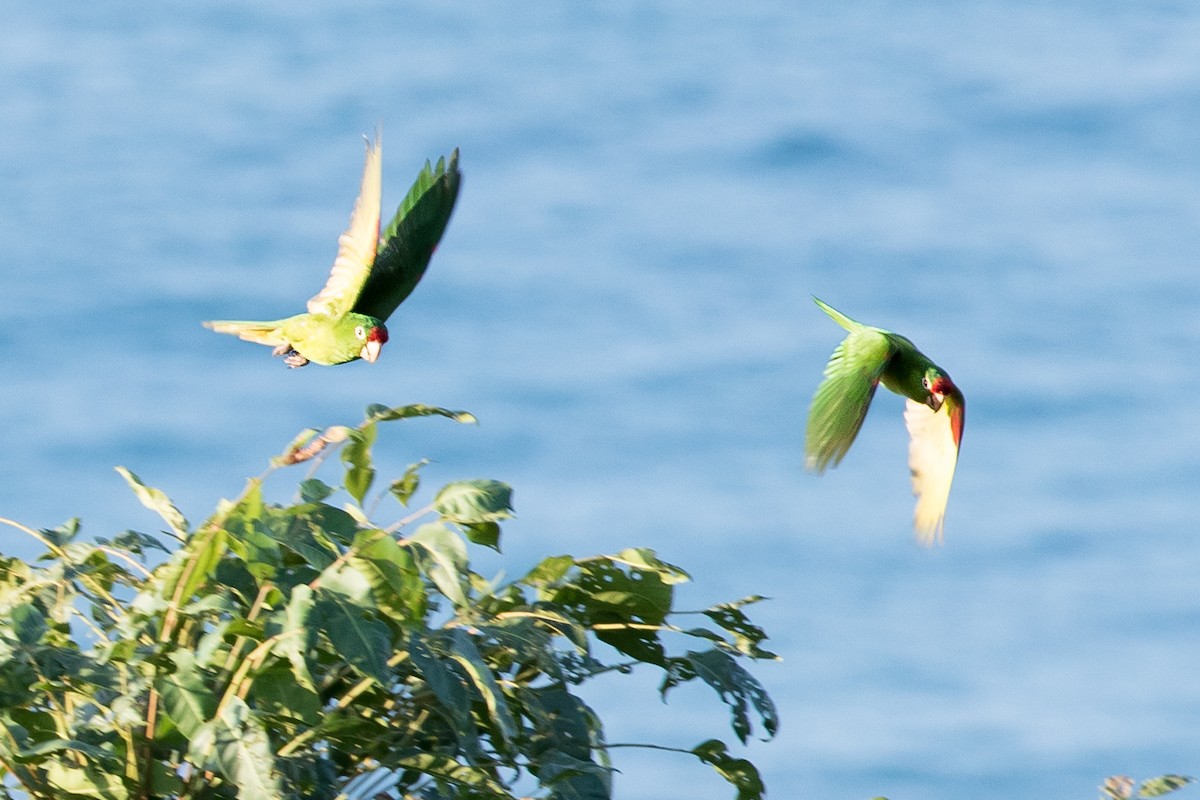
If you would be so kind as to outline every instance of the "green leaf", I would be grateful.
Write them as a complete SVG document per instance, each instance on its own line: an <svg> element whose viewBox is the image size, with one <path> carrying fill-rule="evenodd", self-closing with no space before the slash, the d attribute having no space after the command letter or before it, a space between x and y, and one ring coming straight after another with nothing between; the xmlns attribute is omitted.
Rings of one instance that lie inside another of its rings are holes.
<svg viewBox="0 0 1200 800"><path fill-rule="evenodd" d="M310 503L317 503L324 500L334 493L335 489L319 479L313 478L309 478L301 482L299 486L299 495L303 502Z"/></svg>
<svg viewBox="0 0 1200 800"><path fill-rule="evenodd" d="M307 624L314 604L313 591L306 583L293 587L283 614L283 620L280 636L274 647L274 651L280 654L289 661L293 679L301 689L315 690L306 654L311 650L315 631Z"/></svg>
<svg viewBox="0 0 1200 800"><path fill-rule="evenodd" d="M348 443L341 449L341 459L347 466L343 483L348 492L360 506L374 479L375 473L371 458L371 448L376 438L377 428L373 422L349 432Z"/></svg>
<svg viewBox="0 0 1200 800"><path fill-rule="evenodd" d="M455 790L449 797L478 798L510 798L513 794L491 776L491 768L475 767L463 764L446 755L425 752L413 749L398 756L393 766L397 768L432 777L439 783L453 785ZM431 795L431 797L447 797L447 794Z"/></svg>
<svg viewBox="0 0 1200 800"><path fill-rule="evenodd" d="M148 550L159 550L163 552L170 552L168 548L156 537L130 530L126 530L109 541L103 538L97 538L98 543L105 544L137 554L141 554Z"/></svg>
<svg viewBox="0 0 1200 800"><path fill-rule="evenodd" d="M220 716L202 728L192 740L189 747L189 755L207 768L212 769L223 776L236 787L239 800L282 800L283 796L275 766L275 756L265 729L255 713L239 698L233 697L226 702Z"/></svg>
<svg viewBox="0 0 1200 800"><path fill-rule="evenodd" d="M358 523L350 514L340 508L319 504L293 507L285 510L289 525L278 543L286 550L290 550L315 569L323 569L336 561L343 549L350 545L358 531Z"/></svg>
<svg viewBox="0 0 1200 800"><path fill-rule="evenodd" d="M80 530L80 522L79 518L72 518L57 528L51 529L42 529L41 532L45 538L56 545L60 546L65 545L72 541L78 534Z"/></svg>
<svg viewBox="0 0 1200 800"><path fill-rule="evenodd" d="M605 560L599 560L580 565L581 575L578 583L586 592L595 608L619 614L624 620L650 625L658 625L663 623L672 606L673 591L657 571L624 571L615 563Z"/></svg>
<svg viewBox="0 0 1200 800"><path fill-rule="evenodd" d="M599 723L591 709L579 698L569 692L559 684L545 687L524 689L521 694L524 705L540 736L551 747L575 759L590 761L593 747L601 735Z"/></svg>
<svg viewBox="0 0 1200 800"><path fill-rule="evenodd" d="M499 541L501 530L497 522L484 522L471 524L462 523L461 527L468 540L479 545L488 547L499 552Z"/></svg>
<svg viewBox="0 0 1200 800"><path fill-rule="evenodd" d="M184 601L189 600L200 586L206 582L219 564L227 548L227 533L223 528L202 527L200 531L190 537L184 547L174 553L168 561L155 570L152 584L158 597L167 602L173 601L176 597Z"/></svg>
<svg viewBox="0 0 1200 800"><path fill-rule="evenodd" d="M410 499L419 487L420 481L419 470L429 463L428 459L423 459L418 462L409 465L402 478L392 482L389 488L390 493L403 505L407 507Z"/></svg>
<svg viewBox="0 0 1200 800"><path fill-rule="evenodd" d="M422 638L414 633L409 640L409 652L413 666L437 699L438 703L451 726L452 731L465 751L473 757L480 755L481 751L476 727L471 718L471 699L467 692L465 683L454 670L427 646Z"/></svg>
<svg viewBox="0 0 1200 800"><path fill-rule="evenodd" d="M536 745L530 754L530 769L542 785L551 789L551 798L579 800L609 800L612 795L611 768L593 762L593 746L601 741L601 730L594 714L582 700L563 689L561 685L520 691L520 696L525 709L537 731Z"/></svg>
<svg viewBox="0 0 1200 800"><path fill-rule="evenodd" d="M648 548L629 548L622 551L615 556L610 557L613 562L625 563L639 572L655 574L662 583L672 585L688 582L690 578L689 574L681 568L663 561L657 557L654 551Z"/></svg>
<svg viewBox="0 0 1200 800"><path fill-rule="evenodd" d="M657 561L648 551L626 550L618 556L599 556L577 562L578 575L540 590L543 600L561 604L581 615L600 640L641 661L658 665L665 664L665 652L659 637L659 628L672 608L673 596L672 582L680 580L681 571Z"/></svg>
<svg viewBox="0 0 1200 800"><path fill-rule="evenodd" d="M465 543L462 538L441 524L431 523L421 526L406 542L418 548L419 560L428 577L447 598L458 607L466 606L467 602L462 575L467 561L467 553Z"/></svg>
<svg viewBox="0 0 1200 800"><path fill-rule="evenodd" d="M471 679L479 695L484 702L495 732L500 738L495 744L506 749L510 747L516 735L515 722L504 695L490 667L483 658L469 634L460 628L451 629L444 643L447 648L446 655L456 661L466 672Z"/></svg>
<svg viewBox="0 0 1200 800"><path fill-rule="evenodd" d="M392 651L390 630L386 624L367 615L363 608L350 602L345 595L327 590L323 585L318 591L312 614L319 629L327 638L338 654L363 675L375 679L380 685L387 686L390 681L390 671L386 663Z"/></svg>
<svg viewBox="0 0 1200 800"><path fill-rule="evenodd" d="M523 577L519 582L537 588L558 582L566 575L575 564L575 559L568 555L546 557Z"/></svg>
<svg viewBox="0 0 1200 800"><path fill-rule="evenodd" d="M101 763L110 767L119 762L115 754L102 748L79 740L54 738L21 750L16 755L16 760L25 763L38 760L43 756L54 753L75 753L87 756L90 761Z"/></svg>
<svg viewBox="0 0 1200 800"><path fill-rule="evenodd" d="M748 760L733 757L728 754L726 745L720 740L710 739L695 747L692 752L702 761L713 766L716 771L737 789L737 800L761 800L765 794L765 787L757 768Z"/></svg>
<svg viewBox="0 0 1200 800"><path fill-rule="evenodd" d="M412 554L409 550L400 546L390 534L377 529L359 530L356 536L350 561L366 578L371 587L376 605L385 612L410 624L418 624L424 616L426 608L425 587Z"/></svg>
<svg viewBox="0 0 1200 800"><path fill-rule="evenodd" d="M192 538L187 547L180 551L190 555L188 561L191 568L189 574L180 576L185 579L179 597L185 600L193 596L199 587L206 582L227 550L228 538L225 530L212 530L206 534L201 534Z"/></svg>
<svg viewBox="0 0 1200 800"><path fill-rule="evenodd" d="M10 745L15 745L19 748L15 751L5 749L0 752L13 753L18 759L22 748L36 747L36 743L50 741L61 741L59 724L58 711L36 710L15 705L6 710L6 717L0 724L0 748L6 748Z"/></svg>
<svg viewBox="0 0 1200 800"><path fill-rule="evenodd" d="M460 423L477 423L477 419L467 411L456 411L420 404L413 404L395 407L391 407L381 404L372 404L367 407L365 423L369 423L435 415L449 418Z"/></svg>
<svg viewBox="0 0 1200 800"><path fill-rule="evenodd" d="M54 760L45 764L45 778L47 783L66 796L74 798L95 798L99 800L125 800L129 795L119 773L103 771L95 768L70 765L65 761Z"/></svg>
<svg viewBox="0 0 1200 800"><path fill-rule="evenodd" d="M230 623L229 619L213 624L200 638L193 651L195 662L198 667L211 667L217 657L223 659L228 651L228 647L225 641L225 635Z"/></svg>
<svg viewBox="0 0 1200 800"><path fill-rule="evenodd" d="M157 513L178 536L186 537L188 533L188 523L184 516L161 490L147 486L133 473L124 467L118 466L116 470L125 480L143 506Z"/></svg>
<svg viewBox="0 0 1200 800"><path fill-rule="evenodd" d="M553 637L561 633L560 627L547 625L543 618L523 617L504 617L493 624L478 625L473 632L489 643L488 649L489 661L494 664L500 662L512 664L512 669L531 675L530 670L541 672L554 681L566 680L560 661L561 654L554 646Z"/></svg>
<svg viewBox="0 0 1200 800"><path fill-rule="evenodd" d="M231 597L223 594L202 594L198 599L184 606L183 613L190 616L204 615L209 612L216 612L215 616L222 616L237 613L234 602Z"/></svg>
<svg viewBox="0 0 1200 800"><path fill-rule="evenodd" d="M321 718L321 699L311 686L299 685L290 669L281 662L255 674L249 693L249 697L259 713L290 719L309 725L315 725Z"/></svg>
<svg viewBox="0 0 1200 800"><path fill-rule="evenodd" d="M588 759L575 758L559 750L548 750L539 756L535 765L531 765L541 784L550 789L549 800L612 800L611 769L599 765Z"/></svg>
<svg viewBox="0 0 1200 800"><path fill-rule="evenodd" d="M270 529L271 516L263 502L260 485L256 484L249 489L241 500L226 514L223 527L229 534L229 547L242 558L249 573L260 582L273 580L280 567L282 559L279 544Z"/></svg>
<svg viewBox="0 0 1200 800"><path fill-rule="evenodd" d="M1175 774L1168 774L1147 780L1142 783L1138 792L1138 797L1145 798L1160 797L1183 787L1193 782L1193 777Z"/></svg>
<svg viewBox="0 0 1200 800"><path fill-rule="evenodd" d="M735 602L719 604L706 609L703 613L723 629L733 635L735 651L757 659L778 659L777 655L759 647L759 644L768 637L760 626L752 624L741 608L745 606L763 600L762 596L754 595Z"/></svg>
<svg viewBox="0 0 1200 800"><path fill-rule="evenodd" d="M586 655L589 649L589 643L586 629L575 620L557 610L553 607L547 607L542 604L537 604L521 611L521 615L526 619L536 623L550 634L566 638L576 649L582 655ZM501 624L508 624L508 619L502 619Z"/></svg>
<svg viewBox="0 0 1200 800"><path fill-rule="evenodd" d="M480 479L454 482L443 487L434 498L433 505L442 517L455 523L472 524L492 522L511 517L512 507L511 503L512 489L508 484L493 480Z"/></svg>
<svg viewBox="0 0 1200 800"><path fill-rule="evenodd" d="M689 651L685 657L671 660L668 664L668 671L660 690L664 697L671 688L696 676L713 688L733 711L732 728L741 741L745 743L752 729L748 712L750 705L757 711L769 736L774 736L778 728L779 720L774 704L761 684L731 656L722 650L713 649L701 652Z"/></svg>
<svg viewBox="0 0 1200 800"><path fill-rule="evenodd" d="M41 611L31 604L25 603L12 608L9 613L7 622L11 627L17 641L22 645L31 646L38 643L49 628L45 618Z"/></svg>
<svg viewBox="0 0 1200 800"><path fill-rule="evenodd" d="M176 667L173 673L160 675L156 683L166 711L180 732L189 739L197 734L216 712L217 699L208 688L197 670L192 654L186 650L176 650L170 656Z"/></svg>
<svg viewBox="0 0 1200 800"><path fill-rule="evenodd" d="M320 574L318 584L321 589L328 593L335 593L341 596L352 605L369 610L377 608L369 578L358 566L348 560L332 565Z"/></svg>
<svg viewBox="0 0 1200 800"><path fill-rule="evenodd" d="M222 594L229 596L235 603L243 608L248 608L253 602L260 588L260 584L249 572L244 561L239 558L223 558L217 561L212 573L212 586L219 587Z"/></svg>
<svg viewBox="0 0 1200 800"><path fill-rule="evenodd" d="M372 527L372 523L365 512L362 508L351 503L348 503L343 506L343 509L350 517L354 519L357 527Z"/></svg>

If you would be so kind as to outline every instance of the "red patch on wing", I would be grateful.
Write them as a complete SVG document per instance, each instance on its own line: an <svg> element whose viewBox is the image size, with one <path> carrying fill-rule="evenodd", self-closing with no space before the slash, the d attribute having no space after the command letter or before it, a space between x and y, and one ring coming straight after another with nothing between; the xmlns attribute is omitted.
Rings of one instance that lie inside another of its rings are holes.
<svg viewBox="0 0 1200 800"><path fill-rule="evenodd" d="M941 376L931 386L932 391L943 395L951 417L951 428L956 447L960 447L965 418L965 404L963 396L954 383L947 376Z"/></svg>
<svg viewBox="0 0 1200 800"><path fill-rule="evenodd" d="M961 401L956 398L953 406L950 411L951 417L951 428L956 447L960 447L965 418L965 411L964 406Z"/></svg>

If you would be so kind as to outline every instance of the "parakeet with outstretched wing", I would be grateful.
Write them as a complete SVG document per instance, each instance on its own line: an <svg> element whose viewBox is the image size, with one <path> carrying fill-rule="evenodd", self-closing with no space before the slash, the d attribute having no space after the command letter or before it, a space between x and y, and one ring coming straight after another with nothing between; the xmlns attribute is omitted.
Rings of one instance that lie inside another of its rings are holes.
<svg viewBox="0 0 1200 800"><path fill-rule="evenodd" d="M947 374L918 350L907 337L856 322L814 297L816 304L849 333L834 350L810 407L806 439L807 466L821 473L832 463L835 467L846 454L861 427L878 383L907 398L905 418L910 437L909 464L916 503L913 526L921 543L928 545L942 540L944 516L962 437L966 400Z"/></svg>
<svg viewBox="0 0 1200 800"><path fill-rule="evenodd" d="M283 355L286 365L293 368L312 362L324 365L340 364L361 358L374 363L389 337L385 321L420 281L453 212L461 181L457 149L433 166L427 162L381 236L381 141L378 133L373 144L368 140L361 187L346 231L339 237L337 255L325 287L307 302L307 312L275 321L210 321L203 324L214 331L236 335L244 340L274 346L274 355Z"/></svg>

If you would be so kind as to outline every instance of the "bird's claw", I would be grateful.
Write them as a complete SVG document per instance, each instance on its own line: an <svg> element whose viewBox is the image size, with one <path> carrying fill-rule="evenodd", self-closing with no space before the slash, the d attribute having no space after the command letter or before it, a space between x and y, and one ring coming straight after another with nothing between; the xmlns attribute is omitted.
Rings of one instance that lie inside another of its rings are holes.
<svg viewBox="0 0 1200 800"><path fill-rule="evenodd" d="M272 356L283 356L283 362L291 369L304 366L308 363L308 359L296 352L296 349L289 344L282 344L270 352Z"/></svg>
<svg viewBox="0 0 1200 800"><path fill-rule="evenodd" d="M294 348L289 342L278 346L273 349L272 354L274 357L284 356L284 362L290 368L297 368L302 367L308 364L309 360L298 352Z"/></svg>
<svg viewBox="0 0 1200 800"><path fill-rule="evenodd" d="M284 363L290 368L297 368L302 367L308 364L309 360L295 350L291 350L284 358Z"/></svg>

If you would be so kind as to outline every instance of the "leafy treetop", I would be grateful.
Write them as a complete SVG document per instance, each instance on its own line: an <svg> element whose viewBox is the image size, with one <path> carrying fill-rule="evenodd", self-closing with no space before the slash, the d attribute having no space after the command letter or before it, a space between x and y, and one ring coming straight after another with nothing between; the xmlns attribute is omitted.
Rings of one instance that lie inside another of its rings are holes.
<svg viewBox="0 0 1200 800"><path fill-rule="evenodd" d="M598 675L641 667L662 672L661 695L688 681L707 683L730 709L732 730L744 744L758 726L770 738L779 726L774 703L741 662L775 657L761 646L766 636L744 613L757 596L692 613L702 624L680 625L673 590L688 575L644 548L588 557L550 556L514 582L491 583L469 569L471 544L500 549L500 524L512 514L512 489L496 480L463 480L445 485L422 508L408 509L420 489L421 460L385 488L405 509L405 516L387 527L370 521L363 505L376 480L371 454L380 423L428 415L473 422L467 413L420 405L370 406L361 425L304 431L273 463L269 471L305 461L314 465L290 506L265 501L261 475L194 529L164 493L119 470L142 503L160 514L167 538L130 531L109 539L84 540L77 520L42 532L3 519L41 542L46 552L34 562L0 557L0 797L133 799L362 800L383 796L417 798L510 798L518 795L583 800L611 798L613 769L601 722L575 688ZM739 800L763 797L759 772L711 737L680 751L710 765L732 785ZM339 487L316 477L328 454L339 451L343 469ZM341 489L353 502L332 504Z"/></svg>

